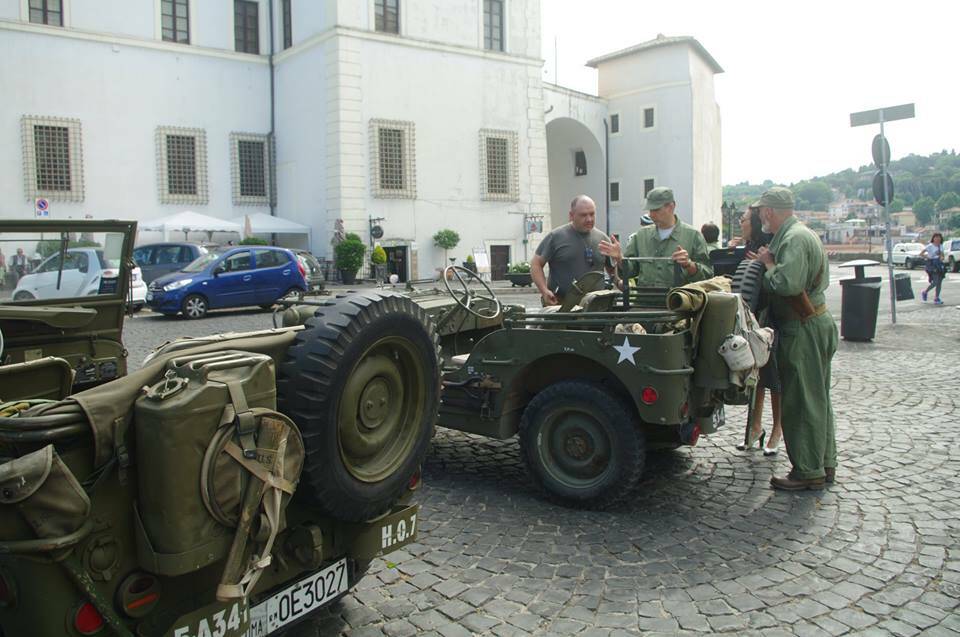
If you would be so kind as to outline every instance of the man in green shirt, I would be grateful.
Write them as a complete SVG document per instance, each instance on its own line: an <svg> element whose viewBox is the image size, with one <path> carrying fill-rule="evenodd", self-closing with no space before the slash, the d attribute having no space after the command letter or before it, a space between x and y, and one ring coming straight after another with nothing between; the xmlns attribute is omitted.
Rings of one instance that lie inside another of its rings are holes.
<svg viewBox="0 0 960 637"><path fill-rule="evenodd" d="M651 190L647 195L646 206L654 225L643 227L629 238L622 247L615 237L608 241L601 241L599 245L600 253L611 258L622 268L624 278L638 277L638 285L645 287L672 287L695 281L707 279L713 276L705 241L699 230L679 220L675 212L676 204L672 188L659 187ZM659 261L630 261L629 257L661 257ZM676 280L674 263L680 266L680 280Z"/></svg>
<svg viewBox="0 0 960 637"><path fill-rule="evenodd" d="M766 267L762 288L768 292L770 308L779 331L777 362L782 385L782 427L788 455L793 467L786 477L771 477L771 486L785 490L820 489L827 482L833 483L837 461L834 416L830 399L831 360L837 348L838 336L834 319L826 309L824 292L829 283L829 266L825 250L820 239L793 215L794 197L788 188L774 187L765 192L753 205L759 209L764 232L773 232L774 236L769 246L760 248L756 256Z"/></svg>

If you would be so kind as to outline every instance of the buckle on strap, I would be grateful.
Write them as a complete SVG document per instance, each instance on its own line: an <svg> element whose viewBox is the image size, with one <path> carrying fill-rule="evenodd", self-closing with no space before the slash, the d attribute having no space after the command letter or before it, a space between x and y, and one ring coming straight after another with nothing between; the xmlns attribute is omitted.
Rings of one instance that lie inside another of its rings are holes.
<svg viewBox="0 0 960 637"><path fill-rule="evenodd" d="M254 435L257 429L255 416L248 406L245 397L240 380L226 382L235 413L234 424L238 441L244 457L250 459L256 459L256 443Z"/></svg>

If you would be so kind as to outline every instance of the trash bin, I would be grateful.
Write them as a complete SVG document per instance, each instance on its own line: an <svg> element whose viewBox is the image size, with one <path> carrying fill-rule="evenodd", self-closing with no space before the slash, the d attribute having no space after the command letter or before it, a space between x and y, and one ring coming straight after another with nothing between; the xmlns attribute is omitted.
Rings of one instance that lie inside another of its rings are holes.
<svg viewBox="0 0 960 637"><path fill-rule="evenodd" d="M895 282L895 293L897 301L910 300L915 298L910 277L910 275L905 273L899 273L894 276Z"/></svg>
<svg viewBox="0 0 960 637"><path fill-rule="evenodd" d="M855 277L840 280L841 290L841 337L850 341L871 341L875 336L882 277L864 277L864 268L881 264L868 260L855 260L841 264L841 267L854 267Z"/></svg>

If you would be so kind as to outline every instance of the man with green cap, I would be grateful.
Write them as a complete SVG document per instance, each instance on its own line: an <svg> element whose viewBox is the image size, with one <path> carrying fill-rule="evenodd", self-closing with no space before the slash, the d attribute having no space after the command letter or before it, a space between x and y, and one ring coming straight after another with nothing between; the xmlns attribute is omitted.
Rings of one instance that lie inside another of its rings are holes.
<svg viewBox="0 0 960 637"><path fill-rule="evenodd" d="M646 206L654 225L643 227L629 238L623 247L614 236L610 241L601 241L599 245L600 253L611 258L622 268L624 278L637 277L640 285L646 287L672 287L690 282L707 279L713 276L706 245L703 236L693 227L679 220L675 212L676 204L672 188L659 187L651 190L647 195ZM664 257L662 261L630 261L629 257ZM676 280L674 263L680 266L680 281Z"/></svg>
<svg viewBox="0 0 960 637"><path fill-rule="evenodd" d="M785 490L820 489L826 481L833 483L837 461L834 417L830 399L831 360L837 348L838 336L834 319L826 309L824 292L829 283L829 266L825 250L820 239L793 215L794 195L787 187L773 187L766 191L753 206L758 208L764 232L775 233L771 243L759 249L757 257L766 267L762 285L769 295L770 310L779 330L777 360L782 386L781 402L783 435L793 469L786 477L771 477L771 486Z"/></svg>

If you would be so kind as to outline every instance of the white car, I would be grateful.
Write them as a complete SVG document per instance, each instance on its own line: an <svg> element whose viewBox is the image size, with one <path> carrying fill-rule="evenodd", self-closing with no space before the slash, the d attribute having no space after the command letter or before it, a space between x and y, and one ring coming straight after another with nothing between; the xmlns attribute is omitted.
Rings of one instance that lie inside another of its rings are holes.
<svg viewBox="0 0 960 637"><path fill-rule="evenodd" d="M960 237L952 237L944 241L942 245L944 256L944 261L948 270L954 273L960 272Z"/></svg>
<svg viewBox="0 0 960 637"><path fill-rule="evenodd" d="M922 253L925 248L924 244L918 243L899 243L893 246L891 258L894 265L899 265L909 269L924 265L926 260Z"/></svg>
<svg viewBox="0 0 960 637"><path fill-rule="evenodd" d="M23 300L65 298L93 295L100 293L105 279L117 278L119 271L119 262L105 258L102 250L94 248L70 248L64 253L61 266L61 256L59 252L47 257L33 272L22 277L13 293L13 300ZM135 268L132 275L131 288L131 308L135 311L143 307L146 295L146 287L139 268ZM107 289L111 287L108 282Z"/></svg>

